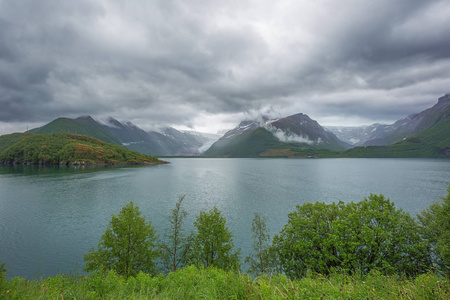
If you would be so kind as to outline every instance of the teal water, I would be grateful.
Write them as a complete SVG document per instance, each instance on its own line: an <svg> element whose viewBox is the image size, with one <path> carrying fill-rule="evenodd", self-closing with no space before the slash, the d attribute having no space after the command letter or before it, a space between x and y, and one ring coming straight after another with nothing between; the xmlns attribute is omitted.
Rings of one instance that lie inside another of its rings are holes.
<svg viewBox="0 0 450 300"><path fill-rule="evenodd" d="M248 254L251 248L251 223L254 211L266 216L272 234L279 232L286 223L288 213L293 211L296 205L308 202L359 201L373 193L382 194L391 199L397 206L414 215L445 195L450 179L450 160L428 159L309 159L300 160L284 159L178 159L168 159L172 164L156 166L136 167L64 167L0 166L0 262L6 262L9 277L20 276L30 278L44 276L53 276L58 272L68 273L82 270L84 253L97 244L113 213L117 213L128 201L133 201L153 224L162 238L168 217L179 196L185 194L184 208L190 213L185 225L189 230L193 228L192 223L201 210L208 210L217 205L226 218L228 226L234 235L235 246L242 248L242 259Z"/></svg>

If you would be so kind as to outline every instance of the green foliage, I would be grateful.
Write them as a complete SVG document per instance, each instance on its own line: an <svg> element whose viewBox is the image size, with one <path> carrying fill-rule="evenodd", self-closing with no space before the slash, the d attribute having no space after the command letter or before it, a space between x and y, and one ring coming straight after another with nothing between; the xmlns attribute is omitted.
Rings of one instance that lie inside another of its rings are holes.
<svg viewBox="0 0 450 300"><path fill-rule="evenodd" d="M0 295L2 294L3 286L3 284L6 278L6 273L7 269L5 267L5 263L0 263Z"/></svg>
<svg viewBox="0 0 450 300"><path fill-rule="evenodd" d="M153 277L148 274L141 273L127 279L113 271L105 273L97 272L87 276L61 274L54 277L31 281L19 278L8 280L4 284L5 289L0 291L0 299L11 299L315 299L450 299L450 284L449 279L428 273L409 280L403 280L395 276L384 276L377 272L372 272L366 276L352 276L334 272L327 277L317 274L297 280L290 280L284 276L263 276L254 280L247 275L214 268L200 268L189 266L171 273L167 277L159 276Z"/></svg>
<svg viewBox="0 0 450 300"><path fill-rule="evenodd" d="M165 231L164 238L165 242L160 245L163 264L167 271L175 271L179 268L181 268L187 264L192 238L184 233L183 225L185 217L187 216L187 212L180 207L185 197L185 195L179 197L179 199L176 204L175 209L171 209L172 213L168 219L171 226Z"/></svg>
<svg viewBox="0 0 450 300"><path fill-rule="evenodd" d="M198 231L194 241L193 265L178 267L166 276L161 275L155 276L156 241L155 232L150 222L146 223L139 210L132 202L126 205L117 216L113 216L99 243L98 251L91 250L86 256L86 269L93 272L88 275L73 275L59 274L53 277L30 281L20 278L6 279L4 264L0 264L0 299L218 299L442 299L450 299L450 286L449 277L424 271L429 263L426 244L430 242L442 258L442 262L448 258L448 246L450 191L449 185L447 197L441 202L433 204L419 216L422 236L418 235L418 226L412 218L401 210L396 210L393 204L381 195L373 195L357 203L309 203L297 207L297 211L290 214L288 223L273 241L280 258L280 263L289 279L284 275L268 276L264 266L265 262L259 255L269 248L270 237L267 230L265 218L256 213L252 225L255 255L250 256L252 265L251 272L260 275L253 280L249 275L234 272L238 267L238 252L233 251L232 237L226 226L225 219L216 208L200 213L194 224ZM181 207L184 197L180 197L169 219L173 228L181 228L186 213ZM168 230L169 236L173 237L174 231Z"/></svg>
<svg viewBox="0 0 450 300"><path fill-rule="evenodd" d="M10 134L2 135L0 137L0 153L12 145L18 142L24 138L31 135L32 134L26 133L14 133Z"/></svg>
<svg viewBox="0 0 450 300"><path fill-rule="evenodd" d="M375 195L371 194L369 198L357 203L344 204L343 202L327 204L323 203L307 203L301 206L297 206L297 210L289 215L288 223L279 234L274 237L274 245L277 250L282 270L290 277L295 278L306 276L308 272L315 272L323 274L330 274L333 270L337 269L352 273L367 274L373 270L379 270L387 274L405 274L409 276L425 272L430 263L427 244L421 239L416 222L406 213L401 210L396 210L393 203L381 195Z"/></svg>
<svg viewBox="0 0 450 300"><path fill-rule="evenodd" d="M418 216L421 226L421 231L424 238L431 246L434 261L437 263L437 267L448 276L450 276L450 184L447 190L448 192L447 196L443 198L441 202L436 202L430 205L429 208L423 211Z"/></svg>
<svg viewBox="0 0 450 300"><path fill-rule="evenodd" d="M208 212L201 211L194 222L197 232L193 239L193 246L190 258L193 263L199 266L203 266L207 267L212 266L226 270L238 270L240 267L240 249L236 251L234 249L233 236L226 226L226 219L223 217L218 209L215 207Z"/></svg>
<svg viewBox="0 0 450 300"><path fill-rule="evenodd" d="M15 163L49 164L92 163L117 164L162 163L155 157L149 156L132 151L120 146L107 143L88 136L75 134L61 133L53 134L22 134L22 136L7 137L6 141L10 145L0 152L0 162ZM2 136L0 141L5 139Z"/></svg>
<svg viewBox="0 0 450 300"><path fill-rule="evenodd" d="M245 258L245 262L250 265L248 272L257 276L265 274L269 274L276 269L276 265L274 248L270 244L270 236L269 231L266 224L266 217L261 217L260 213L254 213L254 218L252 221L253 242L252 247L254 252Z"/></svg>
<svg viewBox="0 0 450 300"><path fill-rule="evenodd" d="M252 132L246 132L242 134L224 139L220 139L215 143L205 152L205 156L212 157L222 156L229 157L257 157L263 152L268 149L273 149L286 148L286 146L275 138L273 134L263 128L259 128Z"/></svg>
<svg viewBox="0 0 450 300"><path fill-rule="evenodd" d="M156 231L153 227L150 221L146 222L144 217L141 216L141 210L131 202L122 208L118 215L113 215L111 220L100 240L97 251L92 248L85 256L86 263L85 268L86 271L102 270L113 270L120 275L124 275L127 278L135 275L140 272L144 272L152 274L156 274L156 265L154 261L158 256Z"/></svg>

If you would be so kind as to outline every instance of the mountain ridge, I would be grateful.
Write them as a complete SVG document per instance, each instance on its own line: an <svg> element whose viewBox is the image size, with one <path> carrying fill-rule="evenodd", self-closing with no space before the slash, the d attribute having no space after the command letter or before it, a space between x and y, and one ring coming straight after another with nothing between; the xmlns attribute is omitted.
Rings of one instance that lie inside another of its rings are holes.
<svg viewBox="0 0 450 300"><path fill-rule="evenodd" d="M376 123L368 126L352 127L323 127L316 121L311 119L308 115L301 113L294 114L283 118L273 119L263 115L252 120L241 121L238 126L228 131L214 143L207 137L185 131L179 131L170 127L163 128L158 131L145 131L131 122L121 122L111 117L104 121L98 121L89 116L83 116L73 119L63 117L58 118L43 126L27 131L31 133L55 133L60 132L85 134L113 144L125 146L129 149L145 154L161 156L184 156L201 155L203 150L206 156L258 156L262 153L271 154L270 150L295 148L312 149L326 149L332 151L340 151L357 146L376 146L393 145L414 136L450 117L450 95L446 94L439 98L436 104L426 110L406 117L390 125ZM257 154L255 148L262 151ZM228 146L236 149L226 149Z"/></svg>
<svg viewBox="0 0 450 300"><path fill-rule="evenodd" d="M447 157L450 152L450 144L448 140L450 133L449 117L450 113L450 94L444 94L435 105L419 113L411 115L390 125L374 124L367 126L346 128L342 127L323 127L316 121L301 113L278 119L271 119L265 116L258 119L242 121L238 126L229 131L205 152L205 156L216 157L279 157L318 157L319 153L323 157L372 157L401 157L404 150L404 157ZM353 146L360 146L357 150L342 151ZM370 146L386 146L383 148L371 148L363 149ZM346 135L343 131L347 129L351 133ZM428 138L426 134L437 139Z"/></svg>
<svg viewBox="0 0 450 300"><path fill-rule="evenodd" d="M418 113L410 115L405 118L401 119L390 125L376 123L371 125L354 127L350 127L332 126L326 127L339 138L344 141L348 142L354 146L379 146L393 144L401 141L404 139L415 135L450 116L450 94L445 94L444 96L440 97L435 105Z"/></svg>
<svg viewBox="0 0 450 300"><path fill-rule="evenodd" d="M235 157L250 157L261 156L261 154L271 149L287 149L300 146L308 148L324 148L330 150L343 150L349 147L341 141L332 133L327 131L316 122L303 113L299 113L280 119L271 119L265 116L252 120L243 121L236 127L226 133L205 152L205 156L214 157L218 156Z"/></svg>
<svg viewBox="0 0 450 300"><path fill-rule="evenodd" d="M153 131L145 131L134 124L130 122L121 122L111 117L103 122L97 121L89 116L82 116L75 119L60 117L41 127L29 130L30 133L55 133L62 132L84 134L101 140L107 142L123 146L131 150L150 155L162 156L185 155L189 156L200 154L199 148L209 140L204 137L185 132L182 132L170 127L162 128L161 132Z"/></svg>

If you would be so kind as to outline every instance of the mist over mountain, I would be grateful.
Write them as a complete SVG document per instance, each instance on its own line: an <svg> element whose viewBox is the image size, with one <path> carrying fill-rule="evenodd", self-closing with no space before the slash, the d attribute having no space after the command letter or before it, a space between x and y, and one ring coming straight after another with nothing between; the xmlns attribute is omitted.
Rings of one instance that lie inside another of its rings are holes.
<svg viewBox="0 0 450 300"><path fill-rule="evenodd" d="M168 156L183 155L187 156L198 155L201 153L199 149L210 139L199 134L194 134L187 132L182 132L170 127L162 128L160 132L154 131L145 131L134 124L130 122L121 122L113 118L109 118L100 122L95 120L89 116L83 116L75 119L65 118L59 118L41 127L30 130L31 133L55 133L62 132L82 134L88 135L104 141L123 146L127 148L144 154L162 156Z"/></svg>
<svg viewBox="0 0 450 300"><path fill-rule="evenodd" d="M367 141L375 139L379 137L385 136L389 131L390 125L375 123L375 124L363 126L344 127L342 126L326 126L325 128L333 133L341 140L353 146L363 146Z"/></svg>
<svg viewBox="0 0 450 300"><path fill-rule="evenodd" d="M75 119L65 118L58 118L44 126L30 130L31 133L53 133L62 132L84 134L111 143L124 146L130 149L144 154L162 156L190 156L199 155L212 156L251 157L263 155L273 155L273 150L290 149L323 149L331 151L342 151L353 147L366 146L377 146L392 145L420 134L423 140L430 144L434 143L430 138L424 138L423 132L430 132L432 136L441 137L450 136L450 129L445 121L450 117L450 94L440 97L434 106L419 113L411 115L390 125L382 124L373 124L368 126L350 127L331 126L323 127L316 121L311 119L308 115L301 113L278 119L273 119L263 115L254 119L241 121L238 126L228 131L222 136L215 134L205 134L193 131L180 131L171 127L166 127L156 131L146 131L130 122L121 122L113 118L109 118L98 121L89 116L82 116ZM440 143L441 148L446 150L446 146Z"/></svg>
<svg viewBox="0 0 450 300"><path fill-rule="evenodd" d="M342 150L350 147L350 145L340 140L332 133L324 129L317 121L313 120L308 115L301 113L299 113L294 115L279 119L269 124L266 128L270 131L282 142L289 142L304 143L316 146L320 148L332 150Z"/></svg>
<svg viewBox="0 0 450 300"><path fill-rule="evenodd" d="M446 154L447 142L450 132L448 122L450 111L450 95L447 94L438 99L438 103L432 107L421 112L400 120L391 125L375 124L367 126L351 127L330 126L325 128L305 114L301 113L278 119L271 119L265 115L256 119L243 121L236 127L229 131L205 152L206 156L246 157L263 156L286 156L290 157L298 155L315 153L313 149L322 149L332 151L342 151L353 147L364 146L377 146L392 145L407 140L403 144L387 149L377 149L377 155L381 156L386 155L390 157L401 157L402 150L409 155L416 155L420 156L427 155L433 157ZM359 151L349 152L360 156L371 155L375 152ZM420 139L409 138L420 135ZM337 154L325 153L329 157ZM410 144L415 141L415 145Z"/></svg>
<svg viewBox="0 0 450 300"><path fill-rule="evenodd" d="M415 135L437 123L449 117L450 113L450 94L446 94L438 99L438 101L434 106L419 113L411 115L390 125L380 124L373 124L368 126L348 127L330 126L326 128L335 134L340 139L354 146L376 146L393 144Z"/></svg>
<svg viewBox="0 0 450 300"><path fill-rule="evenodd" d="M246 157L259 156L266 151L276 149L285 149L302 146L308 148L316 148L332 150L343 150L349 148L349 145L341 141L332 133L327 131L315 121L311 119L305 114L301 113L279 119L270 119L265 116L252 120L243 121L236 127L228 132L208 149L205 153L206 156L215 156Z"/></svg>

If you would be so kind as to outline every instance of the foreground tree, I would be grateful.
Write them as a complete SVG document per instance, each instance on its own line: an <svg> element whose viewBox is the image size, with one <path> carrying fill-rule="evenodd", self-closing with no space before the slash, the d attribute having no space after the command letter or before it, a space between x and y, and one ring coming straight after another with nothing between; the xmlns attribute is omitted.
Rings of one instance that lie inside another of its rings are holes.
<svg viewBox="0 0 450 300"><path fill-rule="evenodd" d="M333 269L343 270L350 273L366 274L375 269L387 274L398 274L415 275L426 271L430 265L427 245L420 236L416 222L405 211L395 209L394 204L382 195L375 195L371 194L369 198L357 203L344 204L343 202L329 204L321 203L307 203L301 206L297 206L297 210L289 215L288 223L278 235L274 237L274 241L283 271L292 278L304 277L309 270L328 275Z"/></svg>
<svg viewBox="0 0 450 300"><path fill-rule="evenodd" d="M245 262L249 264L249 268L248 272L253 275L258 276L263 274L267 274L274 271L275 264L274 260L275 256L274 250L270 243L271 238L266 223L266 217L261 217L260 213L254 212L254 218L252 222L253 242L252 247L254 252L245 258Z"/></svg>
<svg viewBox="0 0 450 300"><path fill-rule="evenodd" d="M141 216L141 210L131 202L122 208L118 215L113 216L99 242L97 251L92 248L85 256L85 271L104 270L114 270L119 274L128 277L136 275L139 271L152 274L156 274L156 266L154 261L158 256L156 231L153 227L150 221L146 222L145 218Z"/></svg>
<svg viewBox="0 0 450 300"><path fill-rule="evenodd" d="M165 242L160 245L161 249L162 262L167 270L173 272L180 268L184 267L188 261L188 257L191 245L191 236L184 233L183 222L188 213L180 206L186 195L182 195L179 199L169 218L170 227L166 231L164 237Z"/></svg>
<svg viewBox="0 0 450 300"><path fill-rule="evenodd" d="M421 231L423 236L431 246L433 260L439 269L448 276L450 276L450 184L447 190L448 192L447 196L443 198L441 202L436 202L430 205L428 209L424 210L418 217L421 227Z"/></svg>
<svg viewBox="0 0 450 300"><path fill-rule="evenodd" d="M232 235L226 226L226 219L223 217L218 209L215 207L208 212L201 211L194 224L197 230L197 234L194 236L193 241L192 253L190 257L192 262L198 266L202 265L206 267L212 266L226 270L239 270L240 250L235 251Z"/></svg>

